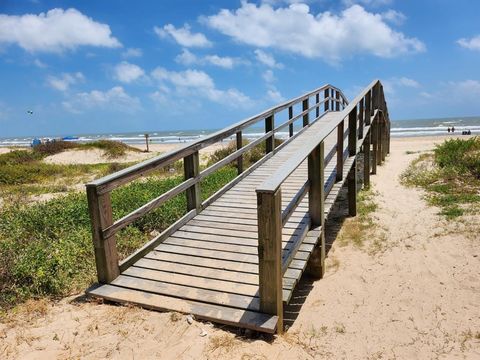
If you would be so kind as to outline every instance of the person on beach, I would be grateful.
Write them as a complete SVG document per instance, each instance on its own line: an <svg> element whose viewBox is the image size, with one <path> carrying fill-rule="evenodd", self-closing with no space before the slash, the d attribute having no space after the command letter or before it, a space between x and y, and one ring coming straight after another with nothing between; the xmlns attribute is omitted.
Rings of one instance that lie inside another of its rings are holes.
<svg viewBox="0 0 480 360"><path fill-rule="evenodd" d="M449 134L451 130L450 131L450 127L449 126L447 130L448 132Z"/></svg>
<svg viewBox="0 0 480 360"><path fill-rule="evenodd" d="M451 131L453 133L455 132L455 128L453 125Z"/></svg>

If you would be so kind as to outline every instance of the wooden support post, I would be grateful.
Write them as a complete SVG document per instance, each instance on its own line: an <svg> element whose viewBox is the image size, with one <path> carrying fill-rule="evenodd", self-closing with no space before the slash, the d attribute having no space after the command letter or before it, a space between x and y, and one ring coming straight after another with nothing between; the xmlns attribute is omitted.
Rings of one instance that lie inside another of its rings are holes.
<svg viewBox="0 0 480 360"><path fill-rule="evenodd" d="M335 95L336 101L335 109L336 111L340 111L340 93L337 89L337 91L335 91Z"/></svg>
<svg viewBox="0 0 480 360"><path fill-rule="evenodd" d="M305 111L309 109L309 100L308 98L304 100L303 99L302 106L302 111ZM303 127L305 127L309 125L309 113L305 113L307 114L303 115Z"/></svg>
<svg viewBox="0 0 480 360"><path fill-rule="evenodd" d="M371 103L371 91L368 91L365 98L365 123L366 125L370 125L371 123L372 110Z"/></svg>
<svg viewBox="0 0 480 360"><path fill-rule="evenodd" d="M150 134L146 133L144 135L145 137L146 147L146 151L148 154L149 150L149 135Z"/></svg>
<svg viewBox="0 0 480 360"><path fill-rule="evenodd" d="M382 154L381 152L382 162L386 161L385 160L387 151L386 146L387 148L387 130L386 121L385 117L383 117L382 128L382 137L383 141L382 146Z"/></svg>
<svg viewBox="0 0 480 360"><path fill-rule="evenodd" d="M382 161L383 135L383 124L382 115L380 112L378 119L377 133L378 137L377 146L377 165L381 165Z"/></svg>
<svg viewBox="0 0 480 360"><path fill-rule="evenodd" d="M357 168L357 163L356 159L355 159L352 167L348 175L347 183L348 189L348 199L349 215L352 216L356 216L357 212L357 202L356 204L357 197L357 193L356 189L357 183L357 171L356 166Z"/></svg>
<svg viewBox="0 0 480 360"><path fill-rule="evenodd" d="M364 99L362 99L359 104L358 121L359 119L358 132L358 139L362 139L364 135Z"/></svg>
<svg viewBox="0 0 480 360"><path fill-rule="evenodd" d="M243 146L242 131L238 131L236 134L236 146L237 150L241 149ZM237 173L240 174L243 172L243 154L237 158Z"/></svg>
<svg viewBox="0 0 480 360"><path fill-rule="evenodd" d="M273 130L274 128L274 116L273 114L265 118L265 133L267 133ZM273 151L275 147L274 134L271 135L271 136L266 139L266 152L267 154Z"/></svg>
<svg viewBox="0 0 480 360"><path fill-rule="evenodd" d="M326 113L329 109L329 101L327 100L329 97L329 91L330 90L326 89L324 91L324 100L325 98L324 106L324 110Z"/></svg>
<svg viewBox="0 0 480 360"><path fill-rule="evenodd" d="M371 128L371 132L372 152L372 164L371 162L372 169L371 174L376 174L377 170L377 164L378 144L378 114L373 120Z"/></svg>
<svg viewBox="0 0 480 360"><path fill-rule="evenodd" d="M373 116L375 110L378 109L378 92L379 88L378 87L378 83L374 85L372 89L372 107L371 111Z"/></svg>
<svg viewBox="0 0 480 360"><path fill-rule="evenodd" d="M259 279L259 286L260 308L261 312L278 316L277 332L283 333L283 301L282 292L283 286L282 282L283 278L282 273L281 257L282 247L282 226L281 203L281 189L279 188L274 193L266 192L257 192L258 233Z"/></svg>
<svg viewBox="0 0 480 360"><path fill-rule="evenodd" d="M355 156L357 151L357 107L354 107L350 113L349 114L349 133L348 142L349 156Z"/></svg>
<svg viewBox="0 0 480 360"><path fill-rule="evenodd" d="M289 137L291 137L293 136L293 132L294 128L293 123L290 123L289 126ZM293 108L291 105L288 109L289 116L289 120L293 118Z"/></svg>
<svg viewBox="0 0 480 360"><path fill-rule="evenodd" d="M315 97L316 97L316 105L317 103L316 112L316 118L318 118L320 114L320 107L319 109L320 105L319 106L320 99L320 95L318 92Z"/></svg>
<svg viewBox="0 0 480 360"><path fill-rule="evenodd" d="M92 234L98 281L101 283L109 283L119 276L120 272L116 245L115 234L105 239L103 235L103 230L113 224L112 210L111 205L110 193L106 193L99 195L96 187L87 185L87 197L92 230Z"/></svg>
<svg viewBox="0 0 480 360"><path fill-rule="evenodd" d="M368 131L365 137L363 145L363 152L364 158L363 165L364 175L363 173L364 181L364 187L369 189L370 185L370 147L371 131Z"/></svg>
<svg viewBox="0 0 480 360"><path fill-rule="evenodd" d="M310 154L308 158L308 177L310 185L308 194L309 196L309 213L311 220L312 229L321 225L321 232L319 241L313 250L311 256L307 265L306 272L310 275L316 278L322 278L325 271L325 248L324 225L324 201L325 197L324 190L324 142L322 141Z"/></svg>
<svg viewBox="0 0 480 360"><path fill-rule="evenodd" d="M197 177L199 173L199 154L197 150L194 154L189 155L184 158L184 176L185 180L192 178ZM196 208L199 212L201 208L201 200L200 183L198 182L185 191L186 195L187 203L187 212Z"/></svg>
<svg viewBox="0 0 480 360"><path fill-rule="evenodd" d="M343 155L344 139L344 120L343 120L338 124L337 129L337 145L336 171L336 180L337 182L342 180L343 178L343 167L344 159Z"/></svg>

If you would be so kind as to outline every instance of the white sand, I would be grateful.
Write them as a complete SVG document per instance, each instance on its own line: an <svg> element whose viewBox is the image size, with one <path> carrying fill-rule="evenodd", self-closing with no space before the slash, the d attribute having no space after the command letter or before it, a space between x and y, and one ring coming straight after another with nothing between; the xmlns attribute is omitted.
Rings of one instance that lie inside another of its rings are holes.
<svg viewBox="0 0 480 360"><path fill-rule="evenodd" d="M405 151L420 151L433 148L434 138L416 138L411 139L392 139L392 153L372 180L379 208L374 215L378 229L363 249L335 244L328 255L328 267L324 279L311 283L304 280L302 287L311 291L299 292L293 303L302 304L297 318L286 334L266 342L262 336L252 341L235 336L234 330L200 322L189 325L183 315L173 322L171 314L119 306L63 301L47 308L46 315L31 319L18 315L15 323L0 325L0 358L13 359L53 359L57 358L172 359L450 359L480 359L480 353L480 321L480 243L477 235L479 218L471 219L474 229L464 234L465 224L444 222L437 214L438 209L427 206L420 190L403 188L397 178L406 167L418 154L407 155ZM381 241L381 250L372 256L369 252L375 239ZM200 336L202 329L208 333L205 337ZM34 302L30 307L39 306Z"/></svg>
<svg viewBox="0 0 480 360"><path fill-rule="evenodd" d="M123 156L116 158L111 158L105 155L104 151L100 149L91 149L85 150L73 149L49 156L44 159L45 162L55 164L92 164L118 162L123 163L142 161L176 149L186 144L151 144L149 147L149 153L129 151ZM216 150L226 145L227 141L223 143L218 143L205 148L200 151L203 161L206 161L209 155ZM141 150L145 150L145 145L132 145Z"/></svg>

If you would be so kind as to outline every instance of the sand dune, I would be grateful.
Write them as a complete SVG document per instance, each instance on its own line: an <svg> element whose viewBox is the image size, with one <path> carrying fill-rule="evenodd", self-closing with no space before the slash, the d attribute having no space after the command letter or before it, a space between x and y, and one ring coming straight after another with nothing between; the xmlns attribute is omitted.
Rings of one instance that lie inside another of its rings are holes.
<svg viewBox="0 0 480 360"><path fill-rule="evenodd" d="M362 248L334 244L328 255L328 268L324 279L314 282L305 279L296 293L293 308L299 314L285 335L271 338L261 336L245 339L237 330L199 322L187 323L186 316L91 302L70 298L53 305L35 302L29 305L31 314L37 309L38 316L17 316L12 323L0 325L0 357L10 359L97 358L138 359L217 359L423 359L480 358L480 243L477 239L479 218L472 219L466 224L447 222L437 215L437 209L427 206L420 190L404 188L399 182L399 175L418 154L405 153L431 149L436 139L432 138L392 139L392 153L372 180L378 206L374 215L376 228Z"/></svg>

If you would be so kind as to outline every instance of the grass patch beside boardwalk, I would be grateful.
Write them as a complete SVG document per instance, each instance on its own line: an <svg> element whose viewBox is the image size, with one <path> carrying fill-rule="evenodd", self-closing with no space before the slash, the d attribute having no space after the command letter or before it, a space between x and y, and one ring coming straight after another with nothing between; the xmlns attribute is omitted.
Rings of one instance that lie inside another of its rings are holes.
<svg viewBox="0 0 480 360"><path fill-rule="evenodd" d="M450 139L437 146L432 153L423 154L413 161L401 176L401 182L407 186L419 186L427 191L426 199L432 205L438 206L441 210L439 214L451 219L467 214L475 214L480 212L480 137L474 137L466 140L460 139Z"/></svg>
<svg viewBox="0 0 480 360"><path fill-rule="evenodd" d="M0 308L6 309L30 298L65 296L86 287L95 280L95 265L86 197L84 192L71 194L45 202L30 204L21 202L6 204L0 211ZM163 230L186 212L186 202L184 194L180 194L149 214L138 220L130 226L119 232L117 236L117 245L121 258L129 255L151 237L150 232ZM116 220L181 182L183 176L174 176L167 178L151 178L122 187L112 192L112 200L114 216ZM237 175L234 167L226 167L212 174L202 181L201 188L203 200L207 198Z"/></svg>

